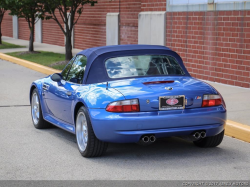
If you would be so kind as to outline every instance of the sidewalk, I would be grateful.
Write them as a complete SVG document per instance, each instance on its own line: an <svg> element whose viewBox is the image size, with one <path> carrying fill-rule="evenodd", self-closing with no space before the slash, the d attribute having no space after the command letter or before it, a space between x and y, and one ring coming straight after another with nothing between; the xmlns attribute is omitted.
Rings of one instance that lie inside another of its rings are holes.
<svg viewBox="0 0 250 187"><path fill-rule="evenodd" d="M205 81L214 87L220 92L224 99L226 104L227 110L227 119L230 120L250 126L250 90L249 88L245 88L234 86L218 83L207 81Z"/></svg>
<svg viewBox="0 0 250 187"><path fill-rule="evenodd" d="M212 82L206 81L207 82L216 88L222 95L226 103L228 114L227 118L230 120L250 126L250 99L249 101L250 94L250 90L249 88L245 88L227 85L219 83ZM27 51L28 47L29 41L17 39L15 39L7 37L2 37L3 41L14 44L26 46L26 48L6 49L4 49L0 50L0 53L5 53L19 51ZM34 42L34 50L38 51L40 50L44 51L48 51L65 54L65 48L60 46L52 45L48 44L38 43ZM82 50L77 49L73 49L73 55L74 55Z"/></svg>
<svg viewBox="0 0 250 187"><path fill-rule="evenodd" d="M12 38L3 36L2 39L2 40L6 42L23 46L27 47L25 48L21 48L5 49L1 49L0 51L1 53L5 53L21 51L28 51L29 41L25 40L17 39ZM61 46L47 44L34 42L34 50L37 51L48 51L58 53L65 54L65 47L61 47ZM74 55L81 51L80 49L73 49L72 51L73 55Z"/></svg>

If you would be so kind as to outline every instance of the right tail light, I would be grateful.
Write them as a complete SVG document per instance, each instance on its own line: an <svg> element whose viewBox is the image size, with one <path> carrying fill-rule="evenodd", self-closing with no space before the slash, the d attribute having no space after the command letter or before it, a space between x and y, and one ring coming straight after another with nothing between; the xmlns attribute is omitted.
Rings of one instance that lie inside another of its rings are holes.
<svg viewBox="0 0 250 187"><path fill-rule="evenodd" d="M203 98L202 107L206 107L215 106L222 105L222 99L220 95L204 95Z"/></svg>

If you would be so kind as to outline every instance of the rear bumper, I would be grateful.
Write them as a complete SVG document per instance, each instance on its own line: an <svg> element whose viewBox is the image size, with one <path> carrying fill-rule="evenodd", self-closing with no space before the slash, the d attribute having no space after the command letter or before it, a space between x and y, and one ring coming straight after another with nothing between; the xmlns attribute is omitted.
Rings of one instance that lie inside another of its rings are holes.
<svg viewBox="0 0 250 187"><path fill-rule="evenodd" d="M216 107L200 108L180 110L166 111L145 112L131 113L112 113L108 112L104 109L89 109L89 112L94 132L98 139L106 142L123 143L127 143L138 142L141 136L145 134L154 134L156 138L173 136L187 136L195 131L202 130L206 131L207 136L213 136L223 131L226 119L226 111L221 105Z"/></svg>

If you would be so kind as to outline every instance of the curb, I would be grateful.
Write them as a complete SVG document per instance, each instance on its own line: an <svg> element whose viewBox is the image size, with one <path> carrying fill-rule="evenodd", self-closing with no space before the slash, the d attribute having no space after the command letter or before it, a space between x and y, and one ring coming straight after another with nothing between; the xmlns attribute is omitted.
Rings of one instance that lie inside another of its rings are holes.
<svg viewBox="0 0 250 187"><path fill-rule="evenodd" d="M227 119L225 129L225 134L228 136L250 143L250 126L244 125ZM0 54L0 59L6 60L23 66L28 68L45 74L50 75L54 73L60 73L61 71L38 64L36 64L36 63L24 60L14 57L1 53Z"/></svg>
<svg viewBox="0 0 250 187"><path fill-rule="evenodd" d="M14 57L1 53L0 54L0 59L6 60L20 65L36 71L49 75L56 73L60 73L62 71L58 70L41 65L36 63L21 59Z"/></svg>
<svg viewBox="0 0 250 187"><path fill-rule="evenodd" d="M227 120L226 123L225 130L225 134L228 136L239 139L246 142L250 143L250 126L241 124L230 120Z"/></svg>

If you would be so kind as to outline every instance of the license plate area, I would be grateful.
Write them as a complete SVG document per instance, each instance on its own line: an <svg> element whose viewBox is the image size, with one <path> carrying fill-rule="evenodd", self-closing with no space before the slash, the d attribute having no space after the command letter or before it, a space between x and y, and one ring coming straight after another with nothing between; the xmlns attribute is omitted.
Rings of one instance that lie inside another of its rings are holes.
<svg viewBox="0 0 250 187"><path fill-rule="evenodd" d="M183 95L179 95L175 96L160 96L159 99L159 110L180 110L185 108L185 96Z"/></svg>

